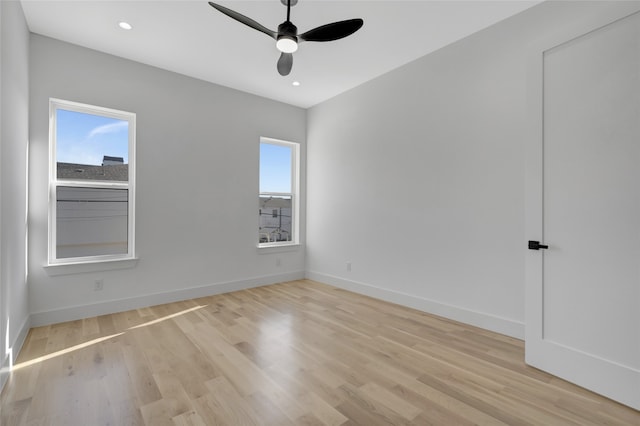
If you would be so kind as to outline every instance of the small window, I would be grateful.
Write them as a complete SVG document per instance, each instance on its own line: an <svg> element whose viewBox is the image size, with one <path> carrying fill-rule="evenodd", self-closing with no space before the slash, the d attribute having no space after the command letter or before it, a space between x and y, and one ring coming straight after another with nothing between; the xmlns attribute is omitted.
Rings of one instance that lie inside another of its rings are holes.
<svg viewBox="0 0 640 426"><path fill-rule="evenodd" d="M258 239L260 247L294 244L298 244L298 215L299 203L297 190L299 186L299 161L298 144L294 143L265 138L261 138L260 144L259 201L259 226Z"/></svg>
<svg viewBox="0 0 640 426"><path fill-rule="evenodd" d="M50 159L49 248L49 263L77 263L134 258L134 238L135 114L94 106L53 99L50 102Z"/></svg>

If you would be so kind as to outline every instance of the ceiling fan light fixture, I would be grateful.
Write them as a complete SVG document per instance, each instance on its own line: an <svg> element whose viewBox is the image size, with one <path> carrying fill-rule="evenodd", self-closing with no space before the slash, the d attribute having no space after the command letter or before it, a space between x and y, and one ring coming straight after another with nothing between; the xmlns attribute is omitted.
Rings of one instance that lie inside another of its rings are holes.
<svg viewBox="0 0 640 426"><path fill-rule="evenodd" d="M283 53L292 53L298 50L298 44L296 38L294 37L284 35L279 37L276 43L276 47Z"/></svg>
<svg viewBox="0 0 640 426"><path fill-rule="evenodd" d="M252 19L237 12L210 1L207 3L213 8L233 19L255 30L259 31L276 40L276 47L281 53L277 63L277 71L282 76L286 76L290 74L293 62L293 53L297 51L298 47L298 41L313 42L324 42L338 40L348 36L359 30L363 25L363 20L359 18L335 22L320 26L298 35L297 27L290 21L290 8L297 3L297 0L281 0L282 3L287 6L287 13L286 20L279 25L276 32L260 24Z"/></svg>

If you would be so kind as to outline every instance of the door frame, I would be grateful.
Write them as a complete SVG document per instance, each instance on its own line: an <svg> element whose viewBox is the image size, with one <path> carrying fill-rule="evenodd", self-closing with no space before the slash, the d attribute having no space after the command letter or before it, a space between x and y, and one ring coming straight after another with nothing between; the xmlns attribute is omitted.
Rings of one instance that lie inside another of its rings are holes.
<svg viewBox="0 0 640 426"><path fill-rule="evenodd" d="M558 344L545 341L543 334L543 284L544 250L538 251L525 249L525 361L529 365L545 371L636 409L640 410L640 371L608 361L605 374L602 373L603 360L593 355L582 353L576 355L576 351ZM553 250L552 241L545 241L543 233L543 99L543 56L546 51L620 20L640 11L640 2L619 2L603 5L602 9L576 22L571 23L554 34L548 35L529 46L529 55L527 67L527 95L528 137L525 145L525 231L526 239L522 247L526 249L526 240L538 240L544 244L551 243L549 250Z"/></svg>

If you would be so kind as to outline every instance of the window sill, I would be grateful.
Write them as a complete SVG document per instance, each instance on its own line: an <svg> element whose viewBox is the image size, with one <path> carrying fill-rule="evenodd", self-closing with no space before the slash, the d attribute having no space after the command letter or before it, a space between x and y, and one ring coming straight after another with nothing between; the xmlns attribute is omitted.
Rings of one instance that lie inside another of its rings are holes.
<svg viewBox="0 0 640 426"><path fill-rule="evenodd" d="M43 268L48 276L56 276L105 271L123 269L127 269L136 267L139 260L138 258L128 258L126 259L105 260L92 262L72 263L60 263L43 265Z"/></svg>
<svg viewBox="0 0 640 426"><path fill-rule="evenodd" d="M258 253L261 254L279 252L287 252L296 251L300 249L300 243L291 243L277 244L273 245L261 244L257 246Z"/></svg>

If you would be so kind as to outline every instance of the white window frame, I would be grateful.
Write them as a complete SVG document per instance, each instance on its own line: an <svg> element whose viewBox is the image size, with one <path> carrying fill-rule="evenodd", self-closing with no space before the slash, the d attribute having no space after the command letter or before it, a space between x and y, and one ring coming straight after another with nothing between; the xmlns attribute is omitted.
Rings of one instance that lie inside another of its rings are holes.
<svg viewBox="0 0 640 426"><path fill-rule="evenodd" d="M49 178L48 215L49 236L48 259L49 266L57 265L99 263L135 259L135 163L136 114L134 113L58 99L50 98L49 105ZM115 189L128 189L128 198L127 253L103 255L98 255L58 259L56 251L57 235L57 209L56 194L58 186L65 187ZM56 140L56 119L58 109L107 117L122 120L128 122L128 182L124 182L89 180L58 180L57 175Z"/></svg>
<svg viewBox="0 0 640 426"><path fill-rule="evenodd" d="M300 179L300 143L287 141L265 137L261 137L259 146L263 143L283 146L291 148L291 192L281 193L283 192L258 192L259 197L263 195L272 196L290 196L292 208L292 236L291 241L278 241L274 242L260 243L258 238L258 248L264 248L290 246L294 246L299 245L299 233L300 199L299 195Z"/></svg>

